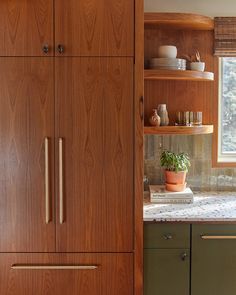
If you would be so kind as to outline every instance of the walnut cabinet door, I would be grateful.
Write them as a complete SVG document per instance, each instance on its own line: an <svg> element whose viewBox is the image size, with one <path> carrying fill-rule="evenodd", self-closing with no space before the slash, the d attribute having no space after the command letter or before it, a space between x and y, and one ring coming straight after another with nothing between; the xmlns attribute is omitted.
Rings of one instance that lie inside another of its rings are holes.
<svg viewBox="0 0 236 295"><path fill-rule="evenodd" d="M0 56L43 56L54 55L53 33L54 29L53 10L53 0L0 0Z"/></svg>
<svg viewBox="0 0 236 295"><path fill-rule="evenodd" d="M134 0L63 0L55 0L55 41L56 55L77 56L134 56Z"/></svg>
<svg viewBox="0 0 236 295"><path fill-rule="evenodd" d="M133 254L127 253L120 253L94 254L68 253L7 253L5 254L0 254L0 294L9 295L67 295L65 294L76 295L80 294L89 295L133 295Z"/></svg>
<svg viewBox="0 0 236 295"><path fill-rule="evenodd" d="M72 57L70 58L56 58L56 149L56 167L57 175L56 180L57 212L56 243L58 252L133 252L133 238L134 168L133 151L134 147L133 140L134 118L133 93L133 58L82 58Z"/></svg>
<svg viewBox="0 0 236 295"><path fill-rule="evenodd" d="M53 60L49 58L14 57L4 58L0 57L0 64L0 177L0 252L46 252L55 251L55 235L54 196L54 159L54 114L53 75Z"/></svg>

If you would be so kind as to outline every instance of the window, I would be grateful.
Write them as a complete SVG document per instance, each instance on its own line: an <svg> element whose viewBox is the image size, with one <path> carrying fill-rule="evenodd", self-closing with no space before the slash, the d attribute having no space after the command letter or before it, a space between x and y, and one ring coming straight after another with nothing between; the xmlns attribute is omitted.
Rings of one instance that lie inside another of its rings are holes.
<svg viewBox="0 0 236 295"><path fill-rule="evenodd" d="M223 57L219 59L220 63L219 70L220 68L219 75L220 79L219 84L219 109L218 132L218 163L236 163L236 57Z"/></svg>

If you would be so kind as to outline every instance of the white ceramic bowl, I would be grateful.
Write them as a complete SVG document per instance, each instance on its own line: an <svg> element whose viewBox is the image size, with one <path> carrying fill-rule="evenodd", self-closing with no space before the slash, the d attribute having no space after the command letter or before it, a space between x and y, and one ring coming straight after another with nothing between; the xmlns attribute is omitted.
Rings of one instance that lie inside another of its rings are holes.
<svg viewBox="0 0 236 295"><path fill-rule="evenodd" d="M177 56L177 50L176 46L168 45L163 45L165 46L160 46L158 49L158 56L161 58L176 58Z"/></svg>
<svg viewBox="0 0 236 295"><path fill-rule="evenodd" d="M190 69L194 71L199 71L203 72L205 69L205 62L191 62L190 65Z"/></svg>

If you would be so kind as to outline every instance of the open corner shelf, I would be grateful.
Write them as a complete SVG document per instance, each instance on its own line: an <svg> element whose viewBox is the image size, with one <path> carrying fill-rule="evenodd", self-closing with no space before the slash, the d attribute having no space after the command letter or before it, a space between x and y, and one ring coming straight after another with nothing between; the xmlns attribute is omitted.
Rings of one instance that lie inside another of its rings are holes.
<svg viewBox="0 0 236 295"><path fill-rule="evenodd" d="M144 18L145 28L154 28L163 27L166 29L174 29L197 30L207 30L209 31L214 29L214 20L209 17L204 16L196 14L180 13L145 13Z"/></svg>
<svg viewBox="0 0 236 295"><path fill-rule="evenodd" d="M214 130L214 129L213 125L202 125L200 126L167 126L157 127L145 126L144 129L144 134L155 135L193 135L208 134L212 134Z"/></svg>
<svg viewBox="0 0 236 295"><path fill-rule="evenodd" d="M187 70L159 70L147 69L145 70L144 71L144 79L147 80L175 80L196 81L213 81L214 79L214 73L210 72L203 72Z"/></svg>

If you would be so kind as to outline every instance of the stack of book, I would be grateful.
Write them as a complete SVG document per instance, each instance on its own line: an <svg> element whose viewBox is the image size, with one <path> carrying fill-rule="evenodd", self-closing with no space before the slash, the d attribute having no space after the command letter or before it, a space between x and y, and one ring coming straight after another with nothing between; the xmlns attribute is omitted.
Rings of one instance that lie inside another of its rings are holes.
<svg viewBox="0 0 236 295"><path fill-rule="evenodd" d="M170 192L165 189L165 186L159 185L151 185L149 186L150 192L150 202L154 203L165 204L188 204L193 203L194 196L192 191L190 188L186 188L184 191L180 192Z"/></svg>

